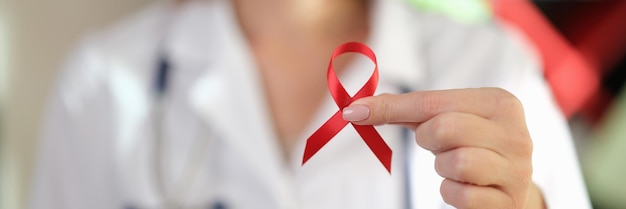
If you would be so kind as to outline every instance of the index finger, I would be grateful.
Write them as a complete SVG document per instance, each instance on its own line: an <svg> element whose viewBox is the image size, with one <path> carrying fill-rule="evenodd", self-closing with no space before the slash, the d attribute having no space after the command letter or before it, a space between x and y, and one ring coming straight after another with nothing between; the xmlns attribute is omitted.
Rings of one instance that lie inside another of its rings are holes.
<svg viewBox="0 0 626 209"><path fill-rule="evenodd" d="M503 112L514 114L523 114L523 110L518 99L510 93L502 89L496 88L473 88L471 89L461 89L429 91L414 92L396 95L387 94L359 99L344 109L344 119L348 120L358 125L376 125L394 123L419 123L424 122L439 114L446 112L460 112L472 114L488 119L494 119L498 117L498 113ZM365 109L364 106L369 110L369 114L364 118L356 118L345 117L346 113L356 109Z"/></svg>

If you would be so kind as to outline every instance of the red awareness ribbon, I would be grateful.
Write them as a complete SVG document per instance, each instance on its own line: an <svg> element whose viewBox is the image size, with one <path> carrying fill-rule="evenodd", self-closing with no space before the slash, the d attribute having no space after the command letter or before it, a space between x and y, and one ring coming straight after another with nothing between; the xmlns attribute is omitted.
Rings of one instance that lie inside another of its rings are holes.
<svg viewBox="0 0 626 209"><path fill-rule="evenodd" d="M372 96L376 89L378 82L378 67L375 55L371 48L364 44L356 42L349 42L341 45L336 48L331 57L327 73L327 79L329 90L339 109L332 117L328 120L307 139L306 145L303 157L302 166L341 130L350 122L342 119L342 110L356 100L365 97ZM374 62L375 68L369 79L353 97L350 96L340 82L333 67L333 61L336 57L349 52L359 53L365 55ZM391 174L391 167L392 151L377 131L372 125L356 125L351 123L352 125L370 149L386 169Z"/></svg>

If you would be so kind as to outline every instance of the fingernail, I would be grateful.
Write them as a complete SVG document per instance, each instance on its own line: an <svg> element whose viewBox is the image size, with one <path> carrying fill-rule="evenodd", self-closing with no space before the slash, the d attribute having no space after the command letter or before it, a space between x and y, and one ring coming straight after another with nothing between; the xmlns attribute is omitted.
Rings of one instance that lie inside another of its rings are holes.
<svg viewBox="0 0 626 209"><path fill-rule="evenodd" d="M355 105L344 108L342 114L344 120L349 121L361 121L367 119L369 116L370 111L368 107L364 105Z"/></svg>

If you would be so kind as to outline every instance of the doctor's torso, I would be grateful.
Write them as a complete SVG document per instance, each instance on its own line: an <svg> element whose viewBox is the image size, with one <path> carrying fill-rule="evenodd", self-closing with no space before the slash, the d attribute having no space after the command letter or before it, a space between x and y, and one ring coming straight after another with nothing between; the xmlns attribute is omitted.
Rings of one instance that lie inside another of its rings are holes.
<svg viewBox="0 0 626 209"><path fill-rule="evenodd" d="M106 31L87 38L68 61L52 99L42 141L41 169L35 181L33 208L157 208L161 201L157 181L162 178L165 191L171 192L175 203L192 208L209 208L216 204L232 208L404 208L409 204L417 208L445 208L439 193L441 179L434 170L433 156L415 145L412 134L397 126L386 125L375 127L393 150L392 173L388 173L353 129L347 126L302 167L301 161L306 138L337 111L337 106L328 94L290 150L290 155L286 158L275 133L257 66L243 37L228 1L191 1L174 11L166 4L155 5ZM458 25L442 18L421 13L397 1L377 1L372 12L371 33L367 42L377 54L380 73L380 80L376 94L436 89L496 86L512 91L522 99L538 92L548 98L547 89L526 90L526 82L540 76L529 54L494 23L474 27ZM160 120L156 120L153 87L156 66L161 52L165 52L171 68L167 95L159 105ZM368 59L355 59L340 77L343 84L351 94L361 87L372 71L373 65ZM544 109L527 109L528 114L547 114L560 124L558 113L549 101ZM59 188L57 194L49 194L49 188ZM157 148L161 165L155 166ZM154 139L158 135L162 140L157 147Z"/></svg>

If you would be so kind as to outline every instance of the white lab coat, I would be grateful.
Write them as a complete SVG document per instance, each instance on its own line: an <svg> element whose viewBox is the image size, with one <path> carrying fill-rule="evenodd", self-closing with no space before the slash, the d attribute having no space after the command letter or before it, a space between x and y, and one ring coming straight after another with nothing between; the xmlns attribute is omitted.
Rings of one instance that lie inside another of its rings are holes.
<svg viewBox="0 0 626 209"><path fill-rule="evenodd" d="M178 184L185 163L192 161L195 171L191 183L181 191L177 201L189 207L207 208L219 201L229 208L259 208L278 209L301 208L406 208L408 202L418 209L447 208L438 191L441 179L434 170L434 156L416 145L411 137L406 144L400 127L387 125L376 127L393 150L392 174L388 173L349 125L324 147L306 165L300 166L305 139L338 109L329 95L292 150L292 156L285 160L275 136L255 63L237 25L230 3L225 0L208 1L191 1L174 12L169 4L157 4L108 30L88 37L70 58L53 92L43 130L30 208L96 209L101 208L156 208L160 201L155 186L154 136L158 131L163 137L163 173L168 189ZM566 123L553 101L536 59L516 34L494 22L471 26L460 25L439 16L422 13L397 1L378 1L372 12L372 32L368 43L376 53L380 69L380 80L377 93L401 93L403 89L424 90L492 86L504 88L514 93L524 104L529 129L534 142L534 179L541 189L549 208L591 208L588 199ZM153 85L158 54L166 51L172 67L171 80L160 131L153 129ZM366 58L352 63L342 80L349 92L353 92L362 85L371 72L372 65ZM189 161L191 149L206 149ZM405 181L408 172L410 181Z"/></svg>

